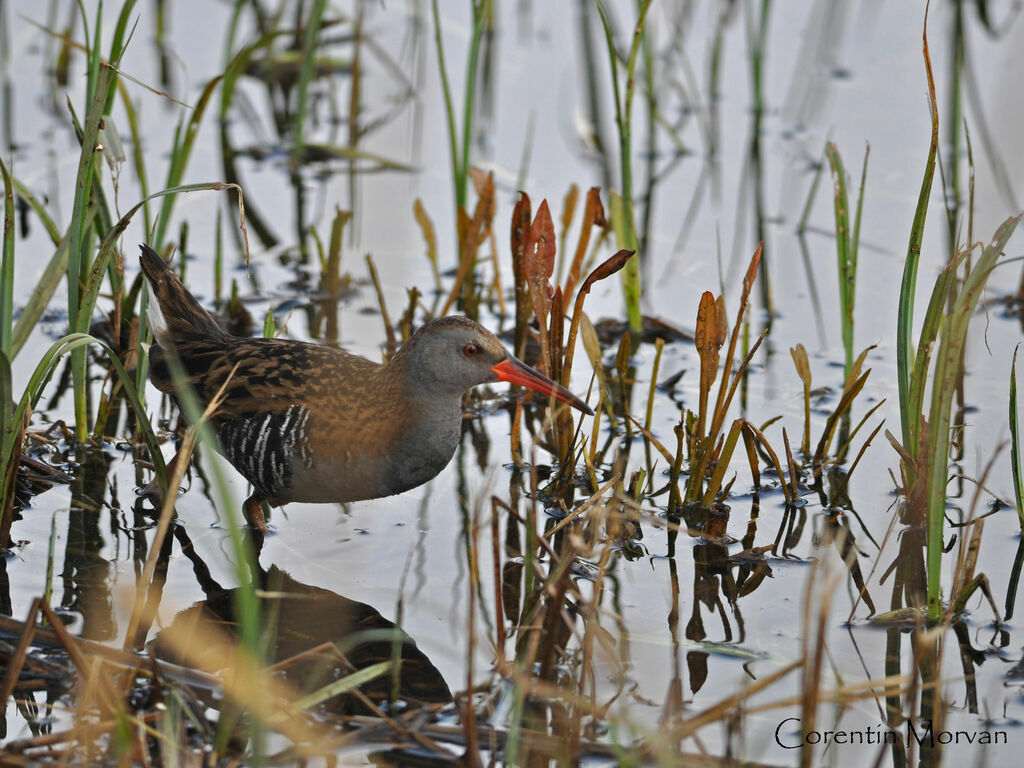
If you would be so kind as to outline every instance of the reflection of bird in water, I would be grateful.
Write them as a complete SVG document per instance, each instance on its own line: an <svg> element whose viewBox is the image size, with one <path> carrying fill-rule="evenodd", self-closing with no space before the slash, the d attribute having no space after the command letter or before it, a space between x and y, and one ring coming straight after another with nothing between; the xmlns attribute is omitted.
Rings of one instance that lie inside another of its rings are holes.
<svg viewBox="0 0 1024 768"><path fill-rule="evenodd" d="M156 344L149 350L150 378L163 393L177 394L171 348L175 351L184 375L204 406L224 387L223 401L212 418L223 454L255 488L245 505L246 519L258 530L265 531L261 502L278 505L290 502L343 502L390 496L416 487L435 477L451 460L461 436L462 395L475 385L502 380L523 385L591 414L587 405L562 387L509 354L495 336L472 320L450 316L428 322L384 365L330 347L292 340L236 337L225 334L157 253L143 244L141 264L156 301L150 303Z"/></svg>
<svg viewBox="0 0 1024 768"><path fill-rule="evenodd" d="M412 638L370 606L349 599L325 589L300 583L275 566L259 574L261 615L274 618L273 642L266 655L272 663L294 660L284 665L284 674L296 690L312 691L359 669L392 659L394 640L399 639L401 656L398 698L415 706L452 701L451 692L439 671L419 649ZM182 638L195 639L211 657L230 658L236 647L235 589L225 590L211 578L188 544L182 550L192 559L207 598L178 614L167 629L158 633L150 645L156 658L188 666L190 650L179 646ZM375 714L359 697L350 691L326 701L325 708L334 714ZM377 705L387 701L391 693L392 676L389 672L363 684L358 689Z"/></svg>

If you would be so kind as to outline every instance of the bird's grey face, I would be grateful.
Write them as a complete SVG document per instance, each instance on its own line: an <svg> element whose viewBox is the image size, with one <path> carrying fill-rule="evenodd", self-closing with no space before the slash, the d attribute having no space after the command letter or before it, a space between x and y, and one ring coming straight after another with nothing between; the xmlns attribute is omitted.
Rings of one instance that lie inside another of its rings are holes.
<svg viewBox="0 0 1024 768"><path fill-rule="evenodd" d="M585 413L593 413L588 406L566 389L508 353L496 336L467 318L452 317L431 321L410 340L407 351L410 375L410 380L420 392L459 396L473 386L487 382L502 381L526 387L569 404Z"/></svg>
<svg viewBox="0 0 1024 768"><path fill-rule="evenodd" d="M467 321L458 325L436 327L418 339L413 352L414 363L419 379L435 391L443 391L461 394L475 385L498 380L499 376L491 369L508 358L508 354L501 342L492 334L481 327L474 327Z"/></svg>

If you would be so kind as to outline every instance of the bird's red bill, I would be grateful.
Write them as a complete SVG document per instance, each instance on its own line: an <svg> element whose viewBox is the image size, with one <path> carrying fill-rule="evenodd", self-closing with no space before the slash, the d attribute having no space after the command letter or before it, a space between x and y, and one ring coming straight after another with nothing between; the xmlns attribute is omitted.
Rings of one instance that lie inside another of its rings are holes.
<svg viewBox="0 0 1024 768"><path fill-rule="evenodd" d="M509 356L503 361L490 368L500 380L515 384L522 385L548 396L553 396L558 400L566 403L589 415L593 414L591 408L579 398L563 387L516 358Z"/></svg>

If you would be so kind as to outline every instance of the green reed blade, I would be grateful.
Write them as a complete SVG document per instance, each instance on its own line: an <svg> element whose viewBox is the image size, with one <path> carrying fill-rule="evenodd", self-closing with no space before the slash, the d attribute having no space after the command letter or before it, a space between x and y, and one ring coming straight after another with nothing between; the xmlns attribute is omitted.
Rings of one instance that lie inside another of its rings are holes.
<svg viewBox="0 0 1024 768"><path fill-rule="evenodd" d="M226 518L233 556L232 567L239 588L232 591L233 606L241 642L237 659L239 665L253 664L262 668L266 650L263 641L264 624L259 600L256 593L255 574L259 573L258 560L252 549L251 540L242 533L246 523L239 519L238 505L233 502L221 462L211 462L208 467L213 478L219 508ZM173 347L167 347L166 359L175 386L176 398L186 419L196 430L197 442L215 451L218 443L209 420L203 418L203 408ZM265 728L259 722L251 722L248 729L252 747L252 764L263 765L265 750ZM234 718L222 716L217 724L216 745L230 736L235 727L225 728L226 723L234 724ZM245 707L245 702L234 702L238 707ZM166 489L166 480L162 487Z"/></svg>
<svg viewBox="0 0 1024 768"><path fill-rule="evenodd" d="M1015 500L1022 533L1024 535L1024 469L1021 465L1020 433L1018 418L1016 378L1015 373L1019 342L1014 351L1010 374L1009 407L1009 422L1011 437L1011 461L1014 483Z"/></svg>
<svg viewBox="0 0 1024 768"><path fill-rule="evenodd" d="M133 164L139 184L140 194L144 198L149 195L148 175L146 169L144 153L144 144L140 133L138 121L138 114L123 81L119 78L117 82L117 89L121 96L121 103L128 120L129 131L132 139L133 159ZM146 233L152 232L151 212L147 204L143 210L143 226Z"/></svg>
<svg viewBox="0 0 1024 768"><path fill-rule="evenodd" d="M870 153L870 144L866 142L864 159L862 165L862 170L858 192L857 203L850 245L851 251L850 255L853 269L855 276L858 262L858 251L863 209L863 205L866 186L866 179L868 164Z"/></svg>
<svg viewBox="0 0 1024 768"><path fill-rule="evenodd" d="M88 317L84 329L75 319L81 320L80 306L83 300L79 290L79 283L88 268L87 223L91 218L90 204L98 143L98 135L107 94L113 87L117 75L111 67L102 65L99 69L96 84L82 132L81 150L75 188L75 194L69 231L67 283L68 291L68 313L71 332L82 332L88 328ZM76 348L72 355L72 366L74 397L76 438L84 442L88 434L88 417L86 403L86 358L84 348Z"/></svg>
<svg viewBox="0 0 1024 768"><path fill-rule="evenodd" d="M292 164L293 169L297 168L304 154L304 130L308 106L308 91L316 63L317 44L323 16L326 9L326 0L314 0L303 31L303 53L297 90L297 105L294 118L293 137Z"/></svg>
<svg viewBox="0 0 1024 768"><path fill-rule="evenodd" d="M913 342L914 304L918 266L936 162L939 124L935 85L926 35L923 42L923 55L927 77L932 128L928 154L917 205L912 225L900 291L897 322L897 373L902 432L904 448L913 456L917 454L917 439L914 421L919 417L910 407L911 376L913 372Z"/></svg>
<svg viewBox="0 0 1024 768"><path fill-rule="evenodd" d="M468 55L464 91L461 161L459 165L460 174L456 178L456 198L460 208L465 208L467 204L469 168L469 152L473 137L473 122L475 115L475 101L480 43L492 12L492 0L473 0L472 8L473 14L473 28Z"/></svg>
<svg viewBox="0 0 1024 768"><path fill-rule="evenodd" d="M417 170L417 166L352 146L308 142L304 144L304 157L327 158L349 160L360 160L374 164L365 170L365 172L377 172L389 170L412 172Z"/></svg>
<svg viewBox="0 0 1024 768"><path fill-rule="evenodd" d="M51 524L49 538L45 581L44 585L43 600L47 605L52 605L52 592L55 557L55 549L57 537L56 528L56 512L51 516Z"/></svg>
<svg viewBox="0 0 1024 768"><path fill-rule="evenodd" d="M60 282L66 276L68 255L68 241L65 239L60 242L59 246L43 271L37 284L25 305L14 327L12 337L12 358L17 356L28 339L36 324L48 305Z"/></svg>
<svg viewBox="0 0 1024 768"><path fill-rule="evenodd" d="M15 443L13 435L17 428L14 421L15 411L15 404L13 390L11 364L9 358L0 350L0 483L7 475L7 464L12 453L7 449ZM0 501L6 498L6 493L0 493Z"/></svg>
<svg viewBox="0 0 1024 768"><path fill-rule="evenodd" d="M849 376L853 361L853 306L857 274L853 259L850 229L850 206L846 188L846 172L836 144L829 142L825 147L825 155L828 159L834 186L833 202L836 210L836 253L839 263L839 283L840 323L843 335L843 346L846 356L845 376Z"/></svg>
<svg viewBox="0 0 1024 768"><path fill-rule="evenodd" d="M242 646L255 658L259 658L262 646L261 639L263 626L260 620L260 609L251 575L257 572L255 558L242 533L245 522L239 519L238 505L233 503L221 463L211 462L209 467L215 480L214 484L218 494L218 500L227 520L234 557L234 572L240 588L234 591L234 600ZM173 347L167 347L166 358L175 386L175 396L187 421L195 427L199 442L213 450L218 446L217 439L209 420L203 419L203 408Z"/></svg>
<svg viewBox="0 0 1024 768"><path fill-rule="evenodd" d="M13 316L14 252L15 239L14 230L14 213L13 184L6 165L0 159L0 169L4 184L4 216L2 250L0 250L0 350L8 360L13 359L12 346Z"/></svg>
<svg viewBox="0 0 1024 768"><path fill-rule="evenodd" d="M91 103L95 95L100 67L100 34L102 26L102 0L98 3L95 27L95 38L90 45L91 38L87 13L82 0L76 0L80 12L83 31L83 40L86 50L86 104Z"/></svg>
<svg viewBox="0 0 1024 768"><path fill-rule="evenodd" d="M955 298L941 333L932 382L931 403L928 422L928 439L922 459L927 476L927 542L928 610L931 618L938 619L941 615L941 568L943 549L943 535L950 440L951 406L963 360L962 352L966 339L969 323L988 279L1007 243L1024 214L1019 214L1008 219L999 227Z"/></svg>
<svg viewBox="0 0 1024 768"><path fill-rule="evenodd" d="M135 30L135 25L133 25L131 32L126 36L132 10L136 4L136 0L126 0L122 6L120 11L111 43L109 61L114 62L120 62L131 36ZM104 108L104 113L109 115L111 111L115 94L112 90L108 95ZM135 24L139 23L137 18Z"/></svg>
<svg viewBox="0 0 1024 768"><path fill-rule="evenodd" d="M455 181L455 195L456 209L465 208L465 201L460 199L459 192L460 186L457 180L463 175L460 169L460 155L458 151L458 136L455 126L454 110L444 54L443 38L440 17L437 0L432 0L432 6L438 62L448 130L449 146L453 177Z"/></svg>
<svg viewBox="0 0 1024 768"><path fill-rule="evenodd" d="M392 668L393 662L389 660L370 665L330 683L292 703L289 708L288 715L295 716L331 698L348 692L387 673Z"/></svg>
<svg viewBox="0 0 1024 768"><path fill-rule="evenodd" d="M801 216L797 225L796 232L798 235L802 235L806 232L807 226L813 207L820 181L823 175L825 164L823 161L818 161L815 165L815 169ZM826 149L832 143L827 140Z"/></svg>
<svg viewBox="0 0 1024 768"><path fill-rule="evenodd" d="M201 120L209 104L216 87L226 75L218 75L210 80L205 86L199 100L193 108L187 124L183 125L179 123L175 136L167 178L166 188L175 188L180 185L192 153ZM164 197L157 220L155 233L150 244L157 252L162 248L167 229L176 200L176 196L172 194Z"/></svg>
<svg viewBox="0 0 1024 768"><path fill-rule="evenodd" d="M54 246L58 246L62 239L62 235L41 201L33 195L29 189L16 177L12 176L11 178L15 191L20 199L28 205L38 217Z"/></svg>
<svg viewBox="0 0 1024 768"><path fill-rule="evenodd" d="M624 95L620 94L618 70L619 56L615 49L610 23L601 0L594 0L602 23L609 55L616 114L616 124L619 135L621 186L621 225L615 229L620 235L618 247L636 251L637 241L633 202L631 154L631 117L636 64L644 37L645 19L652 0L643 0L639 8L630 50L626 63L626 82ZM638 257L627 263L622 273L623 291L631 333L641 333L643 324L640 309L642 290L639 262ZM616 215L614 203L612 209L613 221Z"/></svg>
<svg viewBox="0 0 1024 768"><path fill-rule="evenodd" d="M718 457L714 471L708 481L706 490L700 501L701 507L709 507L715 500L729 466L742 427L744 423L743 419L735 419L728 433L724 444Z"/></svg>
<svg viewBox="0 0 1024 768"><path fill-rule="evenodd" d="M252 43L244 47L226 62L224 71L220 76L222 80L222 86L220 91L219 118L223 123L229 116L229 111L237 85L238 79L244 75L253 56L263 50L270 50L274 41L278 38L289 34L288 30L276 30L262 36ZM240 0L239 7L245 1Z"/></svg>

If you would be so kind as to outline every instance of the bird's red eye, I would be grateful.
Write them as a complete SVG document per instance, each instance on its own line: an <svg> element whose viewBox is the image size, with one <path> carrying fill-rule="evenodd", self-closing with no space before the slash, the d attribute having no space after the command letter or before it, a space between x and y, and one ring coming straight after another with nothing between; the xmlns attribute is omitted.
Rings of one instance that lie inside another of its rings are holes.
<svg viewBox="0 0 1024 768"><path fill-rule="evenodd" d="M470 343L465 345L463 352L467 357L472 357L478 354L480 350L479 345L472 343Z"/></svg>

